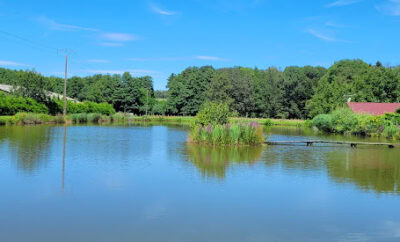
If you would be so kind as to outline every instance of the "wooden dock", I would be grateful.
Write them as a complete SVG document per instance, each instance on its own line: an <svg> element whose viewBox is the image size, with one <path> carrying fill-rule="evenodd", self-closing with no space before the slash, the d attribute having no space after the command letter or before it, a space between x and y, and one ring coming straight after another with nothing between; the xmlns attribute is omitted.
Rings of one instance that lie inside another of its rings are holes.
<svg viewBox="0 0 400 242"><path fill-rule="evenodd" d="M311 146L314 144L333 144L350 145L350 147L355 148L359 145L378 146L386 146L390 148L395 148L395 146L400 146L399 144L387 143L373 143L367 142L339 141L335 141L315 140L302 140L298 141L266 141L265 144L270 145L280 145L301 144L306 144L307 146Z"/></svg>

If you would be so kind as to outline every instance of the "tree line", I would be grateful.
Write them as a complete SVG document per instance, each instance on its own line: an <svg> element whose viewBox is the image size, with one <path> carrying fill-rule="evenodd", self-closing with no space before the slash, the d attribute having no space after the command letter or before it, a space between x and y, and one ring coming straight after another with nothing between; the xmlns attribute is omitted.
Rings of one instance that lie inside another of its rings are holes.
<svg viewBox="0 0 400 242"><path fill-rule="evenodd" d="M168 80L167 91L154 91L152 77L133 77L127 72L121 75L96 75L84 77L72 77L68 79L67 95L80 101L105 102L112 104L116 111L133 113L139 115L148 114L171 115L196 115L204 102L209 101L228 103L230 109L238 116L273 118L307 119L322 113L327 113L344 105L350 96L353 101L368 102L398 102L400 98L400 67L385 67L379 62L373 65L365 63L361 60L340 60L327 69L323 67L303 66L305 67L289 66L282 70L273 66L266 69L238 67L216 69L211 66L195 67L189 67L177 74L171 74ZM39 102L42 97L35 95L40 88L61 94L63 90L63 79L56 77L45 77L33 71L18 71L0 68L0 83L27 86L29 90L34 90L30 95Z"/></svg>

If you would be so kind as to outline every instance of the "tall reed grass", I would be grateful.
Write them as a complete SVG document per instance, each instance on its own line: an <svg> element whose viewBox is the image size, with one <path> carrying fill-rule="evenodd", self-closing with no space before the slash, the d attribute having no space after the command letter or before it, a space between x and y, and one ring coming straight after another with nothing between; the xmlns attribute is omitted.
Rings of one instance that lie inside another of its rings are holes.
<svg viewBox="0 0 400 242"><path fill-rule="evenodd" d="M213 125L209 124L208 126L194 126L190 134L190 141L197 143L207 144L212 145L259 145L263 144L264 140L264 136L262 127L256 122L252 122L244 124L243 123L237 124Z"/></svg>

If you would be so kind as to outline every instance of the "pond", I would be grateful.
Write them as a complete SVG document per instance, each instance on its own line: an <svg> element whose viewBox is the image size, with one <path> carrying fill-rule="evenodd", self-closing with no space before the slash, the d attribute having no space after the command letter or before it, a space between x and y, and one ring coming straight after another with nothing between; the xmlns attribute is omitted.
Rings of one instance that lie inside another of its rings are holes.
<svg viewBox="0 0 400 242"><path fill-rule="evenodd" d="M215 148L187 143L187 130L171 126L62 126L12 126L0 128L0 241L400 241L400 149L391 149L384 147L360 147L356 149L339 145L319 145L311 147L300 145L230 148ZM268 131L270 140L343 139L347 137L317 137L313 132L294 128L273 128Z"/></svg>

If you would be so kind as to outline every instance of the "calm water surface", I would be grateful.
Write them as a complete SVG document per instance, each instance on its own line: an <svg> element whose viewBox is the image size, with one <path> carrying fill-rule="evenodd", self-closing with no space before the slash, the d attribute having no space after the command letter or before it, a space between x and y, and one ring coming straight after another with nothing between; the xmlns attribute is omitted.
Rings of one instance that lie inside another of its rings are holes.
<svg viewBox="0 0 400 242"><path fill-rule="evenodd" d="M186 144L187 132L183 129L175 127L155 126L144 127L70 126L66 128L57 126L0 127L0 241L400 241L400 149L361 147L354 149L344 146L278 146L247 148L225 148L221 149ZM269 130L271 140L315 139L314 134L303 130L283 128ZM344 137L317 137L321 139L344 139Z"/></svg>

